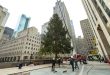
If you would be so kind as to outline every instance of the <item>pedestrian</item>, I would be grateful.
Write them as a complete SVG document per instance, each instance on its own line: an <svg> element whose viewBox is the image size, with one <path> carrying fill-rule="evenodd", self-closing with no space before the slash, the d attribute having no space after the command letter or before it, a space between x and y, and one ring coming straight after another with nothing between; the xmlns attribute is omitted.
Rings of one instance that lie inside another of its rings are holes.
<svg viewBox="0 0 110 75"><path fill-rule="evenodd" d="M60 69L61 60L59 57L57 61L58 63Z"/></svg>
<svg viewBox="0 0 110 75"><path fill-rule="evenodd" d="M103 58L102 56L101 61L104 62L104 57Z"/></svg>
<svg viewBox="0 0 110 75"><path fill-rule="evenodd" d="M83 56L82 61L83 59L83 64L87 64L86 56Z"/></svg>
<svg viewBox="0 0 110 75"><path fill-rule="evenodd" d="M100 56L99 54L98 59L100 63L102 62L101 57L101 55Z"/></svg>
<svg viewBox="0 0 110 75"><path fill-rule="evenodd" d="M20 63L18 67L20 70L22 67L22 63Z"/></svg>
<svg viewBox="0 0 110 75"><path fill-rule="evenodd" d="M75 69L79 69L78 62L77 58L74 58L75 60L74 59L75 63Z"/></svg>
<svg viewBox="0 0 110 75"><path fill-rule="evenodd" d="M56 64L55 58L53 58L52 63L52 71L56 72L55 71L55 62Z"/></svg>
<svg viewBox="0 0 110 75"><path fill-rule="evenodd" d="M74 60L72 55L70 59L70 64L72 67L72 71L74 71Z"/></svg>
<svg viewBox="0 0 110 75"><path fill-rule="evenodd" d="M80 64L82 64L82 57L80 55L79 60Z"/></svg>

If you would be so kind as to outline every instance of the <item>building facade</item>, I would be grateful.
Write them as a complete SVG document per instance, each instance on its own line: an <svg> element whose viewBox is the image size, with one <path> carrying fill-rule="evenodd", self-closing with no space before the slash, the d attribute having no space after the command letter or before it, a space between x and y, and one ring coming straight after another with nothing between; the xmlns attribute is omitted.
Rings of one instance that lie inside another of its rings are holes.
<svg viewBox="0 0 110 75"><path fill-rule="evenodd" d="M110 3L109 5L110 1L108 0L82 0L82 2L84 6L87 13L88 17L90 23L96 38L98 49L99 47L99 53L103 56L108 60L109 63L110 61Z"/></svg>
<svg viewBox="0 0 110 75"><path fill-rule="evenodd" d="M9 36L9 38L11 38L14 32L14 29L7 27L5 27L3 35L4 34Z"/></svg>
<svg viewBox="0 0 110 75"><path fill-rule="evenodd" d="M0 44L2 44L6 41L10 40L12 37L14 31L15 30L8 27L5 27L4 30L2 37L0 41Z"/></svg>
<svg viewBox="0 0 110 75"><path fill-rule="evenodd" d="M2 37L2 35L4 31L4 27L7 20L9 16L9 12L8 14L7 9L1 6L0 7L0 40Z"/></svg>
<svg viewBox="0 0 110 75"><path fill-rule="evenodd" d="M72 19L70 22L71 23L71 27L72 35L71 33L72 36L74 49L73 52L73 54L76 54L76 50L77 52L76 47L76 38L75 31Z"/></svg>
<svg viewBox="0 0 110 75"><path fill-rule="evenodd" d="M44 23L44 25L42 25L41 34L45 34L47 32L48 22Z"/></svg>
<svg viewBox="0 0 110 75"><path fill-rule="evenodd" d="M26 15L22 14L17 28L16 27L15 34L14 34L16 38L17 34L17 33L28 28L30 20L30 18L25 16Z"/></svg>
<svg viewBox="0 0 110 75"><path fill-rule="evenodd" d="M83 38L80 36L79 35L77 39L76 37L76 53L78 54L87 55L87 49L85 44L87 43L84 42L84 38Z"/></svg>
<svg viewBox="0 0 110 75"><path fill-rule="evenodd" d="M86 20L81 20L80 23L83 34L84 38L84 42L86 43L86 48L88 51L89 54L89 51L97 50L95 41L93 40L95 40L95 36L94 35L90 24L88 20L89 19L84 19Z"/></svg>
<svg viewBox="0 0 110 75"><path fill-rule="evenodd" d="M71 26L72 28L71 23L68 12L64 3L65 2L61 2L61 0L60 0L58 1L57 1L55 6L54 9L54 14L58 14L58 15L62 21L63 23L63 25L68 32L67 37L71 38L71 42L72 46L74 45L74 36L72 35L72 31ZM74 48L75 47L73 47L73 48Z"/></svg>
<svg viewBox="0 0 110 75"><path fill-rule="evenodd" d="M35 60L37 57L37 55L40 48L40 35L38 31L35 27L32 27L28 28L18 33L18 37L14 38L16 39L11 39L11 40L4 42L6 43L0 44L0 62L14 62L25 61L32 60L30 59Z"/></svg>

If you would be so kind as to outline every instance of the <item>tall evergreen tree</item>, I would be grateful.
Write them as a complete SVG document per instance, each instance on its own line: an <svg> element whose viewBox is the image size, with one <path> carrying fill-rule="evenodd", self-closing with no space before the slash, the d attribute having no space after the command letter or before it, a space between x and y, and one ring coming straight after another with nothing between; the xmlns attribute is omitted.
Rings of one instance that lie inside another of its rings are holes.
<svg viewBox="0 0 110 75"><path fill-rule="evenodd" d="M67 37L68 32L67 31L63 25L62 20L61 21L57 14L54 14L52 18L50 19L49 24L47 29L48 33L47 31L45 35L43 35L42 42L41 41L42 44L40 52L44 53L48 53L55 54L55 58L57 58L57 55L61 53L63 54L66 53L70 53L73 48L71 46L70 38Z"/></svg>

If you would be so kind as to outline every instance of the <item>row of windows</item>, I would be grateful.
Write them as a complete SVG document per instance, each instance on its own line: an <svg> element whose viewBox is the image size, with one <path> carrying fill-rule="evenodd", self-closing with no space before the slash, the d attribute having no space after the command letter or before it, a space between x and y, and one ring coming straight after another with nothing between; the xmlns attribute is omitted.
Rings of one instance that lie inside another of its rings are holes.
<svg viewBox="0 0 110 75"><path fill-rule="evenodd" d="M104 9L108 16L110 17L110 9L108 8L103 0L99 0L99 1Z"/></svg>
<svg viewBox="0 0 110 75"><path fill-rule="evenodd" d="M40 43L39 45L26 42L27 46L28 45L39 47Z"/></svg>
<svg viewBox="0 0 110 75"><path fill-rule="evenodd" d="M24 51L24 54L37 54L37 52L34 52Z"/></svg>
<svg viewBox="0 0 110 75"><path fill-rule="evenodd" d="M12 46L14 47L4 47L0 48L0 50L16 50L23 49L23 46L16 46L18 47Z"/></svg>
<svg viewBox="0 0 110 75"><path fill-rule="evenodd" d="M87 9L86 8L88 16L92 19L93 23L95 24L95 22L93 18L92 13L91 13L89 8L87 7L89 7L86 2L85 0L84 4L85 2L85 6Z"/></svg>
<svg viewBox="0 0 110 75"><path fill-rule="evenodd" d="M17 51L13 52L6 52L8 53L4 52L1 52L0 55L6 55L4 56L9 55L16 55L20 54L21 56L22 52L23 51ZM37 52L34 52L24 51L25 54L37 54Z"/></svg>
<svg viewBox="0 0 110 75"><path fill-rule="evenodd" d="M8 44L1 45L0 50L5 50L3 49L7 50L5 49L10 49L10 48L14 50L24 49L23 48L24 42L19 43L17 44L18 43L14 44L16 43L13 44L11 43L7 45ZM27 42L25 43L36 47L40 47L40 46L36 44L32 44ZM39 43L41 42L36 42Z"/></svg>
<svg viewBox="0 0 110 75"><path fill-rule="evenodd" d="M0 49L4 49L5 47L5 49L9 48L13 48L14 46L14 48L19 46L19 47L23 46L24 43L12 44L11 43L7 45L1 45Z"/></svg>
<svg viewBox="0 0 110 75"><path fill-rule="evenodd" d="M91 10L94 17L97 22L97 18L91 6L91 5L88 0L87 0ZM95 21L94 20L94 22L95 22Z"/></svg>
<svg viewBox="0 0 110 75"><path fill-rule="evenodd" d="M4 52L0 52L1 54L0 55L4 55L5 53L5 56L8 55L20 54L22 54L22 51L17 51L13 52L6 52L8 53Z"/></svg>
<svg viewBox="0 0 110 75"><path fill-rule="evenodd" d="M98 5L96 1L97 0L93 0L91 1L95 4L94 5L96 8L98 12L98 13L100 16L104 24L105 23L106 24L108 22L101 9Z"/></svg>
<svg viewBox="0 0 110 75"><path fill-rule="evenodd" d="M35 37L37 36L27 36L34 39L38 39L39 41L39 36Z"/></svg>
<svg viewBox="0 0 110 75"><path fill-rule="evenodd" d="M40 44L40 42L37 42L40 40L36 41L35 41L31 39L27 39L27 41L34 42Z"/></svg>
<svg viewBox="0 0 110 75"><path fill-rule="evenodd" d="M25 46L25 49L37 50L39 49L33 47L29 47Z"/></svg>

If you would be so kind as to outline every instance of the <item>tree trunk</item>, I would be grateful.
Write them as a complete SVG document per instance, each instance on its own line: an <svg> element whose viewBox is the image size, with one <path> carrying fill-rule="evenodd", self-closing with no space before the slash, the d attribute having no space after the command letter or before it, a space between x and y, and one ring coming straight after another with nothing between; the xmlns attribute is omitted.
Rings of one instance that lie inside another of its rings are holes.
<svg viewBox="0 0 110 75"><path fill-rule="evenodd" d="M57 56L58 57L56 52L55 55L55 60L57 60Z"/></svg>

